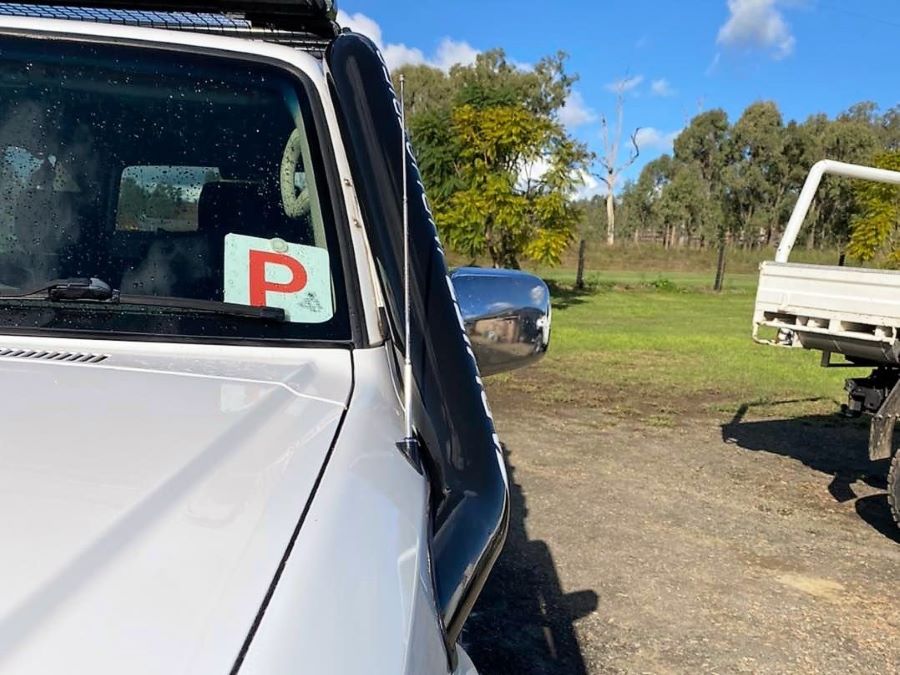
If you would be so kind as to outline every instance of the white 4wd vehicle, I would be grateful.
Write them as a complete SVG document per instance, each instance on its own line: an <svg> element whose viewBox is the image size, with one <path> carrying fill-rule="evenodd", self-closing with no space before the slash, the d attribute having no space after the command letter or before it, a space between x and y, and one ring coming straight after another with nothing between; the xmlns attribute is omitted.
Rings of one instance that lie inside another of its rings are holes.
<svg viewBox="0 0 900 675"><path fill-rule="evenodd" d="M542 281L517 272L460 270L450 279L411 152L406 152L399 107L384 63L370 40L337 29L327 0L187 2L92 1L57 7L0 3L0 540L0 672L18 675L64 673L472 673L475 669L456 641L504 540L508 515L507 475L474 357L487 375L540 359L549 342L549 293ZM404 267L409 261L409 331ZM411 367L403 368L407 334Z"/></svg>
<svg viewBox="0 0 900 675"><path fill-rule="evenodd" d="M753 336L756 341L774 346L822 351L822 366L872 368L868 377L846 379L848 403L843 410L850 417L871 415L869 450L870 460L890 460L887 483L888 499L895 522L900 526L900 456L893 441L895 426L900 417L900 271L864 268L789 263L790 255L823 178L828 175L900 186L900 172L822 159L813 166L804 185L773 261L764 262L761 266L753 323ZM832 363L832 355L841 355L844 362Z"/></svg>

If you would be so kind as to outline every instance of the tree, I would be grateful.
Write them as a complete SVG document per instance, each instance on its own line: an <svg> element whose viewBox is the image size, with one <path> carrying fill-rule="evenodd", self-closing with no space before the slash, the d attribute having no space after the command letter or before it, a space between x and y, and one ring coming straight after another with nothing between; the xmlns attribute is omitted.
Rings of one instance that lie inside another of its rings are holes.
<svg viewBox="0 0 900 675"><path fill-rule="evenodd" d="M117 218L120 225L126 229L139 229L140 223L145 216L147 210L148 192L133 178L127 177L122 180L119 196Z"/></svg>
<svg viewBox="0 0 900 675"><path fill-rule="evenodd" d="M871 126L875 126L879 123L878 104L872 101L861 101L851 106L845 111L838 116L838 121L847 121L860 123Z"/></svg>
<svg viewBox="0 0 900 675"><path fill-rule="evenodd" d="M605 197L595 196L587 200L582 201L579 206L580 212L580 221L578 227L578 245L575 289L581 291L585 289L584 277L586 262L586 249L588 240L592 235L603 230L597 225L605 225Z"/></svg>
<svg viewBox="0 0 900 675"><path fill-rule="evenodd" d="M887 110L880 120L880 134L882 138L882 144L885 149L891 151L900 150L900 103Z"/></svg>
<svg viewBox="0 0 900 675"><path fill-rule="evenodd" d="M782 201L786 196L788 170L783 153L784 139L782 117L774 102L757 102L748 107L732 129L729 151L729 165L724 173L727 214L731 217L733 226L745 246L771 242L774 228L778 221Z"/></svg>
<svg viewBox="0 0 900 675"><path fill-rule="evenodd" d="M179 208L183 200L179 189L175 186L165 183L157 183L148 194L147 201L145 205L145 214L149 217L164 220L170 220L176 217Z"/></svg>
<svg viewBox="0 0 900 675"><path fill-rule="evenodd" d="M704 198L705 189L699 167L696 163L671 162L669 178L667 187L660 196L658 207L662 222L665 228L664 241L665 248L683 247L685 243L705 225L707 218L707 202Z"/></svg>
<svg viewBox="0 0 900 675"><path fill-rule="evenodd" d="M853 189L858 211L851 221L852 231L848 247L848 254L864 262L870 261L880 254L886 254L887 262L892 268L900 267L900 242L897 231L900 224L900 190L899 186L867 181L860 181L855 184ZM874 160L874 164L881 168L900 171L900 151L879 153Z"/></svg>
<svg viewBox="0 0 900 675"><path fill-rule="evenodd" d="M604 172L597 177L607 186L606 204L607 216L607 245L612 247L615 243L616 230L615 213L615 191L622 173L630 167L638 159L640 152L637 136L640 129L636 129L630 136L631 145L633 149L625 163L620 164L620 153L624 127L624 97L626 89L626 81L622 80L616 87L616 102L615 125L612 129L605 115L601 117L601 128L602 150L598 159Z"/></svg>
<svg viewBox="0 0 900 675"><path fill-rule="evenodd" d="M448 74L441 70L427 65L405 65L393 72L392 77L396 92L400 91L400 75L405 78L405 108L407 117L411 119L423 114L446 109L452 102L455 91L453 82Z"/></svg>
<svg viewBox="0 0 900 675"><path fill-rule="evenodd" d="M688 125L676 138L673 145L675 160L684 163L695 163L699 168L702 178L710 189L711 195L712 186L719 182L726 159L726 145L729 133L729 120L724 110L717 109L702 113L693 118Z"/></svg>
<svg viewBox="0 0 900 675"><path fill-rule="evenodd" d="M407 77L408 121L424 181L432 199L438 227L450 247L474 259L488 254L495 266L518 267L522 257L545 263L557 263L572 239L580 216L572 198L587 168L589 155L584 145L572 139L559 121L559 114L575 80L565 72L565 55L560 53L541 60L533 69L525 71L509 63L501 49L480 54L472 66L455 66L447 75L426 66L399 70Z"/></svg>
<svg viewBox="0 0 900 675"><path fill-rule="evenodd" d="M780 210L776 215L779 222L787 222L790 216L790 211L794 204L801 188L812 165L822 157L821 145L818 135L805 125L792 120L785 127L783 133L783 152L785 167L786 194L781 203ZM814 214L810 219L810 224L807 230L807 248L814 248L816 240L816 230Z"/></svg>
<svg viewBox="0 0 900 675"><path fill-rule="evenodd" d="M637 181L626 181L621 191L619 215L627 224L634 241L639 241L643 234L654 232L656 228L655 222L656 212L654 208L654 199L656 195L648 186L647 171L646 166Z"/></svg>
<svg viewBox="0 0 900 675"><path fill-rule="evenodd" d="M580 215L571 198L577 180L577 173L585 166L585 153L579 145L567 138L558 125L521 107L489 107L481 110L466 104L453 113L452 129L459 142L459 177L463 187L453 193L437 212L451 247L474 258L488 252L495 266L517 269L522 255L542 263L557 264L569 244Z"/></svg>
<svg viewBox="0 0 900 675"><path fill-rule="evenodd" d="M879 138L875 127L858 117L845 114L833 121L827 123L821 131L821 157L850 163L865 164L871 161L879 146ZM816 203L817 228L825 239L840 246L846 245L850 235L851 223L856 210L856 204L851 182L840 177L826 176L817 192Z"/></svg>
<svg viewBox="0 0 900 675"><path fill-rule="evenodd" d="M722 208L723 191L722 178L726 163L730 129L728 118L724 110L718 109L702 113L693 118L689 124L673 142L674 160L680 164L695 165L699 174L698 197L703 204L703 209L698 215L697 229L702 241L715 239L720 246L724 246L727 230Z"/></svg>

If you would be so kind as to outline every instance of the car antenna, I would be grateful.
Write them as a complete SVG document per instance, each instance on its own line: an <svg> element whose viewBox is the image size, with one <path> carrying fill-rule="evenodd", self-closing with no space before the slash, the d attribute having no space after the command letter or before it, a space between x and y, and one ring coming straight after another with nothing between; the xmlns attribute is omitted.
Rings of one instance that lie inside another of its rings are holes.
<svg viewBox="0 0 900 675"><path fill-rule="evenodd" d="M404 307L404 363L403 374L404 418L405 437L396 445L409 461L419 467L419 453L418 442L413 432L412 413L413 375L411 359L411 289L410 266L410 235L408 181L407 138L405 100L405 76L401 73L399 77L400 93L400 116L402 151L401 155L402 169L402 215L403 219Z"/></svg>

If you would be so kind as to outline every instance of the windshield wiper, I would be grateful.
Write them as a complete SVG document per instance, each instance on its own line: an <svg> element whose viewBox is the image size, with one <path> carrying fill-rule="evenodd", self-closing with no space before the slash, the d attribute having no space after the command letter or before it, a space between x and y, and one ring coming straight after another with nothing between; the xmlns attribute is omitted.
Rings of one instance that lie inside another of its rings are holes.
<svg viewBox="0 0 900 675"><path fill-rule="evenodd" d="M224 316L265 320L279 322L286 322L286 314L283 308L263 306L251 306L225 302L177 297L153 296L123 294L117 294L114 301L119 304L185 310Z"/></svg>
<svg viewBox="0 0 900 675"><path fill-rule="evenodd" d="M55 280L35 288L21 292L0 294L0 300L47 300L53 302L67 302L90 301L106 304L117 304L192 311L209 314L278 322L286 322L286 314L282 308L250 306L217 301L176 297L122 294L105 282L96 278L74 278Z"/></svg>
<svg viewBox="0 0 900 675"><path fill-rule="evenodd" d="M35 288L15 293L4 293L0 295L0 299L46 299L52 301L78 301L83 300L106 301L115 301L118 296L118 292L105 282L96 278L72 278L54 280Z"/></svg>

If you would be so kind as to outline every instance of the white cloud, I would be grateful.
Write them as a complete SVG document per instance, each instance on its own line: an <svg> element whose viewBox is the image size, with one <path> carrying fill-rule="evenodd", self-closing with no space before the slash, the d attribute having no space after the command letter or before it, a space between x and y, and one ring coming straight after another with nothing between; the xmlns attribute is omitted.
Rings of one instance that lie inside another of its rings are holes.
<svg viewBox="0 0 900 675"><path fill-rule="evenodd" d="M644 81L644 77L641 75L631 76L607 84L605 88L609 91L616 93L624 93L632 90L636 88Z"/></svg>
<svg viewBox="0 0 900 675"><path fill-rule="evenodd" d="M379 24L369 17L361 13L350 14L340 9L337 19L339 25L367 36L378 46L391 70L406 65L418 65L427 64L448 72L452 66L459 64L469 65L473 63L480 52L468 43L445 38L441 41L433 55L429 56L419 48L410 47L401 43L384 43L383 32Z"/></svg>
<svg viewBox="0 0 900 675"><path fill-rule="evenodd" d="M746 48L758 48L769 50L775 59L781 59L790 55L793 51L796 41L778 6L785 0L728 0L729 18L718 32L717 44L727 47Z"/></svg>
<svg viewBox="0 0 900 675"><path fill-rule="evenodd" d="M405 65L419 65L426 64L428 60L423 52L417 48L411 48L403 44L390 44L386 45L378 45L390 70L394 70Z"/></svg>
<svg viewBox="0 0 900 675"><path fill-rule="evenodd" d="M364 35L368 37L380 47L383 47L382 31L378 23L364 14L360 13L351 14L339 9L337 20L338 24L342 27Z"/></svg>
<svg viewBox="0 0 900 675"><path fill-rule="evenodd" d="M431 63L441 69L447 71L454 65L473 65L480 51L474 48L468 42L458 42L448 38L444 38L441 42Z"/></svg>
<svg viewBox="0 0 900 675"><path fill-rule="evenodd" d="M663 97L667 97L672 96L676 93L669 82L665 79L656 79L651 82L650 88L653 95Z"/></svg>
<svg viewBox="0 0 900 675"><path fill-rule="evenodd" d="M638 130L636 137L637 143L641 151L648 150L653 150L665 152L671 151L675 139L679 135L680 130L669 132L663 132L653 127L645 127Z"/></svg>
<svg viewBox="0 0 900 675"><path fill-rule="evenodd" d="M531 183L540 181L551 168L549 163L543 158L539 158L527 163L520 168L517 184L517 188L524 189Z"/></svg>
<svg viewBox="0 0 900 675"><path fill-rule="evenodd" d="M597 196L605 196L608 192L607 185L587 171L581 171L580 176L582 183L576 190L575 198L580 200L587 199Z"/></svg>
<svg viewBox="0 0 900 675"><path fill-rule="evenodd" d="M592 123L598 119L598 114L587 105L581 93L577 91L572 91L566 100L565 104L560 111L560 122L567 127L572 129Z"/></svg>
<svg viewBox="0 0 900 675"><path fill-rule="evenodd" d="M580 170L572 174L572 178L577 183L571 193L572 197L579 200L591 198L598 195L604 195L608 192L606 185L587 170ZM517 185L518 189L525 189L529 182L541 181L550 168L550 164L542 157L524 165L519 173Z"/></svg>

